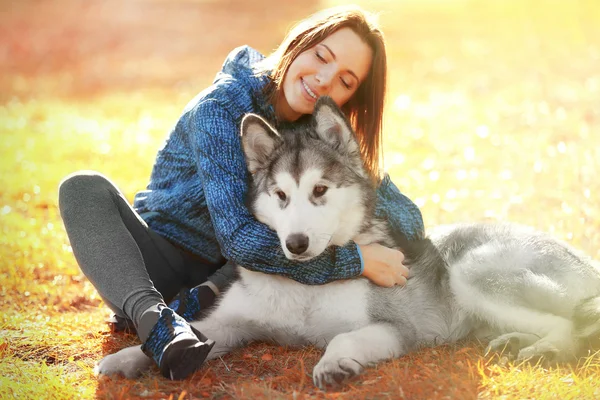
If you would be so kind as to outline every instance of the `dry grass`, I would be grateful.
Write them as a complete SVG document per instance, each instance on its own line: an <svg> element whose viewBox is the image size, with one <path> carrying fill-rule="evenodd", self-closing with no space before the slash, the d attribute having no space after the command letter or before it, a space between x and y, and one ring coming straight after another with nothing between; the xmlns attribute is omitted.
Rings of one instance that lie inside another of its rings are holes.
<svg viewBox="0 0 600 400"><path fill-rule="evenodd" d="M148 1L113 2L7 1L0 3L0 189L0 398L291 398L394 398L419 399L523 398L600 399L600 357L592 356L575 365L551 369L510 363L483 355L480 344L469 343L426 350L374 367L338 391L324 393L313 389L310 374L321 353L314 349L284 349L260 343L210 363L185 382L172 383L160 378L156 369L139 381L94 377L93 366L100 357L137 342L135 337L111 334L103 322L108 313L95 292L77 268L57 211L56 187L65 175L77 169L98 169L112 178L129 197L145 186L156 150L187 100L209 83L230 48L247 42L266 53L277 44L289 22L334 2L304 2L283 6L264 0L258 2ZM371 10L383 10L381 18L388 40L391 78L387 118L386 167L402 190L421 205L427 226L456 221L510 220L533 225L560 237L600 259L600 215L598 205L600 160L600 8L596 1L411 1L368 3Z"/></svg>

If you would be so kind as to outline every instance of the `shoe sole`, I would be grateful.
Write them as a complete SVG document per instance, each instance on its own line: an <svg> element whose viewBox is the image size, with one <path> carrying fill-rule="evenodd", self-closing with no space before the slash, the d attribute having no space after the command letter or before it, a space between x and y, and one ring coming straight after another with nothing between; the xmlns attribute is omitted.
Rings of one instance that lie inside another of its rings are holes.
<svg viewBox="0 0 600 400"><path fill-rule="evenodd" d="M179 350L175 356L179 361L175 366L170 368L169 373L170 380L181 380L186 378L198 370L203 364L215 343L213 340L208 339L204 342L200 342L192 346Z"/></svg>

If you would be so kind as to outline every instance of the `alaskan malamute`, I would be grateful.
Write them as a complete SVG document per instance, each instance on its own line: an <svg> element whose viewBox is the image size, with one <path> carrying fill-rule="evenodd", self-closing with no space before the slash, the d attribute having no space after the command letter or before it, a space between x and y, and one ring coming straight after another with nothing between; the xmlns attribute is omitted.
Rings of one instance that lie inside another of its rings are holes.
<svg viewBox="0 0 600 400"><path fill-rule="evenodd" d="M469 336L488 341L490 350L510 349L518 359L542 358L561 362L576 356L584 340L600 333L600 265L568 245L534 229L510 224L465 224L433 228L427 238L414 241L390 236L385 223L373 217L375 190L364 167L353 131L342 113L331 99L322 96L317 103L309 124L278 133L257 115L247 115L242 122L242 142L251 176L250 203L257 218L277 232L283 252L290 259L305 260L319 255L330 245L343 245L352 239L360 245L375 242L402 248L412 275L405 287L381 288L362 278L309 287L283 277L253 272L240 267L239 279L222 295L218 304L207 317L192 325L217 342L208 358L215 358L252 340L268 340L284 345L315 345L326 350L313 371L313 382L321 388L357 374L366 366L388 358L399 357L422 346L432 346L456 341ZM98 371L105 374L121 373L132 378L152 364L137 346L108 356L101 361Z"/></svg>

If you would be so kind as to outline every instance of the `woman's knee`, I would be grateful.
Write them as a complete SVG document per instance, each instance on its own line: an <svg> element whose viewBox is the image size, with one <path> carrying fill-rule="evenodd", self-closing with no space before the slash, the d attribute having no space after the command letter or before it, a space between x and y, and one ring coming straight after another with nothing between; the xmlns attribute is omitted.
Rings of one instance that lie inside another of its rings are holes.
<svg viewBox="0 0 600 400"><path fill-rule="evenodd" d="M97 172L91 171L80 171L66 176L59 185L59 208L62 213L65 209L75 205L85 203L87 199L93 198L98 200L98 195L104 193L108 195L110 193L110 189L115 187L105 176Z"/></svg>

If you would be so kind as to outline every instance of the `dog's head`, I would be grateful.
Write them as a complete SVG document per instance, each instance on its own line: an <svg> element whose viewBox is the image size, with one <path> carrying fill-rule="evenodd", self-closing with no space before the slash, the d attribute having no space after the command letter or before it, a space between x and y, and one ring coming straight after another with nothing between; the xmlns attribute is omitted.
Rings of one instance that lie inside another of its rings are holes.
<svg viewBox="0 0 600 400"><path fill-rule="evenodd" d="M309 122L277 131L259 116L252 114L245 115L241 126L242 140L247 166L251 176L249 205L256 218L277 232L283 250L287 258L297 260L307 260L319 255L330 245L343 245L359 233L364 226L366 217L374 201L374 192L372 184L363 162L355 135L343 113L329 97L320 97Z"/></svg>

